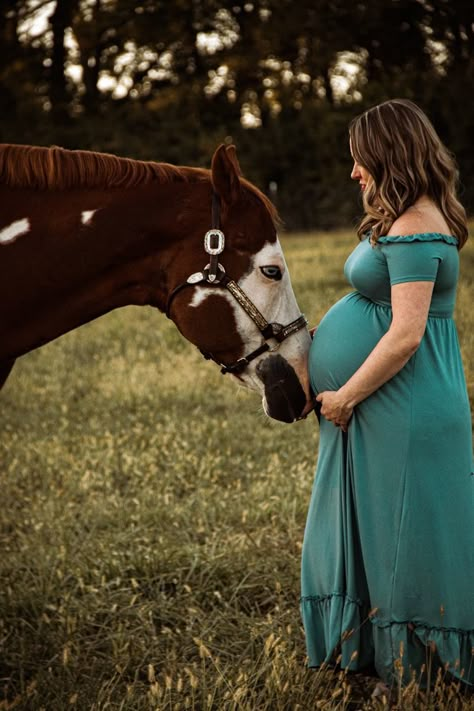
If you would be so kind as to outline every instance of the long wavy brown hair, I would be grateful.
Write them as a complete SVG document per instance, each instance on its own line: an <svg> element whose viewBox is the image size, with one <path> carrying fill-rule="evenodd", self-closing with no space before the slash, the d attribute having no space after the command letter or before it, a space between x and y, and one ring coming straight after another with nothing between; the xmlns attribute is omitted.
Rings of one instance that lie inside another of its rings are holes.
<svg viewBox="0 0 474 711"><path fill-rule="evenodd" d="M352 153L355 160L368 171L373 180L368 183L363 195L365 214L358 227L358 234L361 239L370 229L372 242L376 242L379 237L388 233L394 221L398 218L422 196L427 196L437 205L444 217L452 234L457 237L459 250L465 243L468 236L466 213L456 196L458 173L454 157L443 144L425 113L412 101L404 99L394 99L373 107L354 119L349 126Z"/></svg>

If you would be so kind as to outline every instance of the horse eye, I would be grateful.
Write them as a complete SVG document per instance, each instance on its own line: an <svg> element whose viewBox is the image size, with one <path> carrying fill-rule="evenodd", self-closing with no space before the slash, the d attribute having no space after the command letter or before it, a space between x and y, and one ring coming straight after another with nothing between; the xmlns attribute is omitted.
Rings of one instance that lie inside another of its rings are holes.
<svg viewBox="0 0 474 711"><path fill-rule="evenodd" d="M261 266L260 269L263 275L271 279L276 281L282 279L282 273L279 267L275 266Z"/></svg>

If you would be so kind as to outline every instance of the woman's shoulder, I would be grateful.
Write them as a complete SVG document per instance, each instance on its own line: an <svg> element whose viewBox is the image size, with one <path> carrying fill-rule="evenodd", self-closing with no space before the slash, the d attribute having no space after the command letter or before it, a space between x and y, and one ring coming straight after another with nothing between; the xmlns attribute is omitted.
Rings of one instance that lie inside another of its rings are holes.
<svg viewBox="0 0 474 711"><path fill-rule="evenodd" d="M420 222L408 219L409 220L398 220L394 222L391 229L384 235L379 237L377 242L381 247L396 244L403 245L409 243L434 243L458 246L458 238L449 233L449 228L429 221Z"/></svg>
<svg viewBox="0 0 474 711"><path fill-rule="evenodd" d="M409 208L395 220L386 235L387 237L400 236L398 237L426 234L434 234L449 235L449 228L441 212L431 201L421 200Z"/></svg>
<svg viewBox="0 0 474 711"><path fill-rule="evenodd" d="M442 214L434 204L426 201L419 201L396 219L386 234L378 238L377 242L381 245L399 244L417 242L436 242L457 245L459 241L452 234Z"/></svg>
<svg viewBox="0 0 474 711"><path fill-rule="evenodd" d="M420 216L416 214L411 214L405 213L394 221L390 229L386 234L386 236L408 236L410 235L428 231L438 231L436 230L427 229L426 221L420 218Z"/></svg>

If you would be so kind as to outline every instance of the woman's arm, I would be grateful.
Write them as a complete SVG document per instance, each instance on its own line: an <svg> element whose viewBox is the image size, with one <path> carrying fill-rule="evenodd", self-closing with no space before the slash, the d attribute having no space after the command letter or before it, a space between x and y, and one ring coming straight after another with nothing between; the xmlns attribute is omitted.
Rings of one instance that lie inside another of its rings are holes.
<svg viewBox="0 0 474 711"><path fill-rule="evenodd" d="M320 393L316 399L322 403L321 413L325 418L346 429L354 407L374 392L401 370L418 348L425 330L434 284L431 280L396 284L391 287L392 321L389 329L353 376L337 391L327 391Z"/></svg>

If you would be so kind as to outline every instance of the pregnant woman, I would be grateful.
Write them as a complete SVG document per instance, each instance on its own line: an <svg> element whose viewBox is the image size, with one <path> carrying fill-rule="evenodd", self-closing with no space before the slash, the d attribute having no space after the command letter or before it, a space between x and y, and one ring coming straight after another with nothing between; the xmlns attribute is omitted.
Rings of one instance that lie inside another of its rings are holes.
<svg viewBox="0 0 474 711"><path fill-rule="evenodd" d="M320 451L303 546L301 603L310 667L338 660L343 668L354 670L373 665L387 686L400 675L400 659L405 683L414 676L424 686L440 667L474 685L474 485L470 410L453 313L459 266L459 252L468 237L465 212L455 196L456 166L425 114L410 100L391 100L370 109L351 123L349 133L354 166L351 177L361 184L365 213L358 231L360 242L345 264L345 275L355 290L331 307L315 332L310 355L310 378L321 407Z"/></svg>

